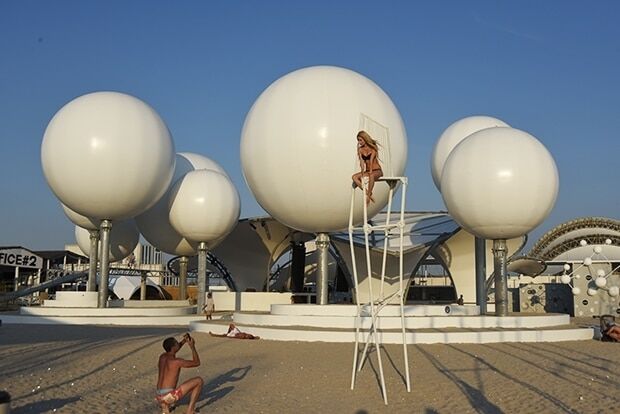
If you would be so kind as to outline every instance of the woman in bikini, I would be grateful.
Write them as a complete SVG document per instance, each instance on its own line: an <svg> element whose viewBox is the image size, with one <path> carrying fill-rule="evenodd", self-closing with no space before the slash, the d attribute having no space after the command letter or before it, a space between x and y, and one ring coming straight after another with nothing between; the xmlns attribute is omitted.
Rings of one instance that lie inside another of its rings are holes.
<svg viewBox="0 0 620 414"><path fill-rule="evenodd" d="M378 144L366 131L359 131L357 135L357 153L360 164L361 171L353 175L352 178L356 186L360 188L363 188L362 180L366 177L368 178L368 182L366 203L374 202L372 195L374 184L376 180L383 176L382 168L379 163L378 154Z"/></svg>

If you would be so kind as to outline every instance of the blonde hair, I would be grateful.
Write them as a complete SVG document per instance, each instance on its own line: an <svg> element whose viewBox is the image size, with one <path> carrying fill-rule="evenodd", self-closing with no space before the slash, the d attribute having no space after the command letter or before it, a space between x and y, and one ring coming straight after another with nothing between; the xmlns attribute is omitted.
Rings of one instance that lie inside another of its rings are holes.
<svg viewBox="0 0 620 414"><path fill-rule="evenodd" d="M362 138L366 145L367 145L378 153L379 148L377 147L379 146L378 142L371 137L366 131L362 130L358 132L357 137L358 138Z"/></svg>

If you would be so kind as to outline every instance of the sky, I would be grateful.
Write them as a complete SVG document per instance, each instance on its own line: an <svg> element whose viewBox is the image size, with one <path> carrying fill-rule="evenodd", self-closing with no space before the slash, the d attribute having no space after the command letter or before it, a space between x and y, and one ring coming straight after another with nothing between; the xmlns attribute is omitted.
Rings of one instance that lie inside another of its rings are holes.
<svg viewBox="0 0 620 414"><path fill-rule="evenodd" d="M620 23L620 1L544 1L347 1L325 0L301 1L62 1L0 0L0 246L20 245L33 249L62 249L65 244L74 243L73 225L67 220L43 176L40 160L40 143L49 120L67 102L90 91L111 90L135 95L155 108L173 134L176 151L198 152L218 161L228 172L241 196L241 218L265 214L252 195L243 178L239 152L240 133L247 112L263 90L282 75L307 66L332 65L350 68L373 80L392 98L404 121L408 137L408 211L446 209L430 175L430 157L437 138L452 122L470 115L492 115L537 137L553 154L560 173L560 193L550 216L530 234L531 242L560 223L582 216L601 216L620 219Z"/></svg>

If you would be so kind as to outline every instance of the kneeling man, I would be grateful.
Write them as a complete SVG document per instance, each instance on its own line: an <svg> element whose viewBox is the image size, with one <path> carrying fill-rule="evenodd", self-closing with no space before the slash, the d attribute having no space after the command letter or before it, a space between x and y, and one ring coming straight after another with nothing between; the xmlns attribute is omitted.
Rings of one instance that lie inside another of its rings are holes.
<svg viewBox="0 0 620 414"><path fill-rule="evenodd" d="M187 333L180 343L172 337L163 340L163 347L165 352L160 355L158 364L159 372L157 384L157 399L162 409L162 413L169 413L170 407L187 394L191 392L187 414L195 414L195 406L203 385L203 380L199 377L195 377L188 380L177 387L178 380L181 368L188 368L200 366L200 359L195 347L195 340ZM176 354L186 342L190 346L192 353L192 360L187 360L176 357Z"/></svg>

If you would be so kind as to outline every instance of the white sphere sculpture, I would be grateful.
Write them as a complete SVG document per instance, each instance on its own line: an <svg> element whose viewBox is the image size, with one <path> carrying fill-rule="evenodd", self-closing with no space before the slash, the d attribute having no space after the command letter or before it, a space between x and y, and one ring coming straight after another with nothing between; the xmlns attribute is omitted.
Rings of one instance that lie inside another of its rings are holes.
<svg viewBox="0 0 620 414"><path fill-rule="evenodd" d="M598 277L604 277L606 274L605 270L601 269L598 269L596 273Z"/></svg>
<svg viewBox="0 0 620 414"><path fill-rule="evenodd" d="M441 191L441 177L445 162L452 150L463 140L470 135L481 130L494 127L510 127L504 121L488 116L471 116L459 120L453 123L441 134L434 147L431 158L431 171L433 180L437 189Z"/></svg>
<svg viewBox="0 0 620 414"><path fill-rule="evenodd" d="M603 277L598 277L596 278L595 279L595 285L600 288L602 288L606 286L607 284L607 279Z"/></svg>
<svg viewBox="0 0 620 414"><path fill-rule="evenodd" d="M589 257L588 257L584 259L583 263L585 266L589 266L592 265L592 259Z"/></svg>
<svg viewBox="0 0 620 414"><path fill-rule="evenodd" d="M216 171L227 176L223 168L213 160L199 154L189 153L178 153L176 156L175 168L172 181L170 187L163 197L153 206L147 211L136 217L136 222L141 233L148 242L165 252L173 255L192 256L197 254L197 242L186 239L173 228L170 222L169 216L170 192L175 183L189 172L202 169L207 169Z"/></svg>
<svg viewBox="0 0 620 414"><path fill-rule="evenodd" d="M68 103L59 110L48 124L41 147L41 160L44 174L51 189L61 202L74 211L87 217L116 220L132 217L143 212L151 206L164 194L170 183L174 168L174 146L168 129L155 110L137 98L117 92L97 92L81 96Z"/></svg>
<svg viewBox="0 0 620 414"><path fill-rule="evenodd" d="M582 241L581 239L579 243L581 246L585 246L587 245L587 241L582 239Z"/></svg>
<svg viewBox="0 0 620 414"><path fill-rule="evenodd" d="M578 287L574 287L573 289L572 287L572 294L576 296L580 295L581 291L582 290Z"/></svg>
<svg viewBox="0 0 620 414"><path fill-rule="evenodd" d="M116 262L122 260L130 255L138 244L139 238L139 233L134 220L127 220L114 222L110 234L110 262ZM76 240L79 247L86 256L90 256L90 238L88 230L76 226L75 231ZM101 258L101 244L99 244L99 250L98 254Z"/></svg>
<svg viewBox="0 0 620 414"><path fill-rule="evenodd" d="M593 296L597 294L598 292L598 290L593 288L589 288L587 289L587 293L589 296Z"/></svg>
<svg viewBox="0 0 620 414"><path fill-rule="evenodd" d="M212 170L197 170L188 173L173 186L170 196L169 215L171 225L181 235L196 242L206 242L209 248L213 248L215 244L223 239L236 226L240 212L240 202L237 190L227 176Z"/></svg>
<svg viewBox="0 0 620 414"><path fill-rule="evenodd" d="M329 66L317 66L297 70L278 79L263 92L249 111L242 131L241 158L245 179L257 201L265 210L279 221L298 230L312 232L330 232L346 228L348 224L352 182L351 176L360 170L355 137L363 129L379 142L379 159L384 176L403 176L407 158L406 132L399 112L387 94L371 80L351 70ZM379 212L387 202L388 186L384 183L376 183L373 192L375 203L370 203L368 210L369 218ZM354 221L358 224L362 219L362 191L358 191Z"/></svg>
<svg viewBox="0 0 620 414"><path fill-rule="evenodd" d="M61 203L64 212L71 222L77 226L91 231L98 230L101 223L101 220L90 218L82 215L72 210L63 204Z"/></svg>
<svg viewBox="0 0 620 414"><path fill-rule="evenodd" d="M442 196L450 214L462 227L477 236L487 239L509 239L523 235L537 226L546 218L553 207L557 196L559 183L558 172L554 161L548 150L535 138L526 132L511 128L498 127L478 131L460 143L451 153L446 161L441 178Z"/></svg>
<svg viewBox="0 0 620 414"><path fill-rule="evenodd" d="M570 275L565 275L567 274L560 276L560 281L564 284L569 284L571 280L571 279Z"/></svg>
<svg viewBox="0 0 620 414"><path fill-rule="evenodd" d="M598 246L593 246L593 252L596 254L600 254L602 251L602 246L596 245Z"/></svg>
<svg viewBox="0 0 620 414"><path fill-rule="evenodd" d="M619 296L620 292L620 287L616 286L611 286L608 291L608 294L613 297L615 297Z"/></svg>
<svg viewBox="0 0 620 414"><path fill-rule="evenodd" d="M563 270L569 271L571 268L572 267L568 264L564 264L563 268L565 269Z"/></svg>

